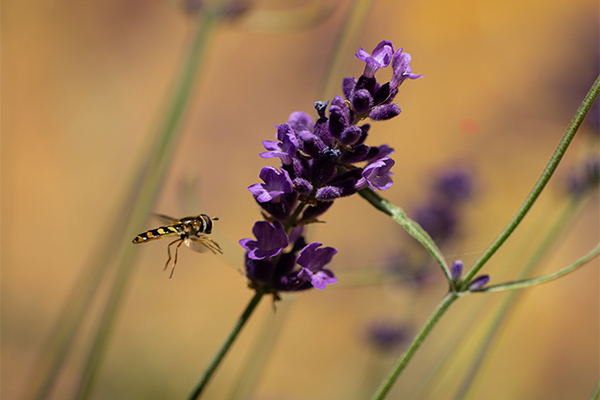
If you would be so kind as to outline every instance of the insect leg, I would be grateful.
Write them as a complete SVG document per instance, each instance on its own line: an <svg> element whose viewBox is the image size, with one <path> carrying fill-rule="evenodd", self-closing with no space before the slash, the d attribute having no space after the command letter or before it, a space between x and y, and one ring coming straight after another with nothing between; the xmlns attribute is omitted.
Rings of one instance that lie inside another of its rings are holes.
<svg viewBox="0 0 600 400"><path fill-rule="evenodd" d="M173 271L174 268L177 261L178 248L183 243L183 239L179 238L168 245L168 258L164 268L164 270L166 270L172 258L170 251L170 249L171 245L176 244L174 243L181 242L176 246L175 256L171 273L170 277L172 277Z"/></svg>
<svg viewBox="0 0 600 400"><path fill-rule="evenodd" d="M180 246L184 243L184 240L180 239L179 239L179 244L176 246L175 255L174 259L173 264L169 278L170 279L172 278L177 261L178 254L178 250Z"/></svg>

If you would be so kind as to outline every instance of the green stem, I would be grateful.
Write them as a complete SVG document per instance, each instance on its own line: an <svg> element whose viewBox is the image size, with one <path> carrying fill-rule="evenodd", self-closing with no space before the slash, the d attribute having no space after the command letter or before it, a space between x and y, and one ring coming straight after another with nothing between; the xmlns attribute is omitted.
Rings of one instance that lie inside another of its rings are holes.
<svg viewBox="0 0 600 400"><path fill-rule="evenodd" d="M321 88L317 99L329 99L339 92L341 77L338 79L339 74L341 74L347 62L347 54L352 53L349 49L354 46L365 20L369 13L373 0L353 0L348 7L348 11L344 18L341 28L335 38L335 40L325 68L325 73L319 86Z"/></svg>
<svg viewBox="0 0 600 400"><path fill-rule="evenodd" d="M517 212L505 228L464 276L463 281L463 287L467 285L491 257L502 245L517 227L535 202L546 185L554 172L571 142L583 120L600 91L600 76L599 76L584 99L576 114L567 128L558 145L538 180Z"/></svg>
<svg viewBox="0 0 600 400"><path fill-rule="evenodd" d="M600 244L599 244L587 254L575 262L566 267L559 270L554 273L535 278L523 280L490 286L486 288L472 293L487 293L526 288L555 280L567 274L572 272L581 267L597 256L600 252Z"/></svg>
<svg viewBox="0 0 600 400"><path fill-rule="evenodd" d="M418 349L437 323L455 300L458 298L455 293L449 291L441 301L433 313L415 337L408 349L404 352L380 387L372 398L372 400L380 400L384 399L396 381Z"/></svg>
<svg viewBox="0 0 600 400"><path fill-rule="evenodd" d="M172 156L184 116L197 80L208 44L220 18L219 14L208 12L201 12L198 17L196 28L186 58L182 64L182 69L175 85L175 89L156 135L151 151L143 164L135 186L139 189L131 195L135 209L132 215L128 218L122 231L131 237L140 230L151 211L157 194ZM85 399L90 394L112 330L119 309L127 287L131 274L136 251L127 239L125 249L119 263L118 268L107 299L85 363L80 381L74 398Z"/></svg>
<svg viewBox="0 0 600 400"><path fill-rule="evenodd" d="M429 234L417 223L409 218L402 209L394 205L377 194L372 190L368 188L358 191L359 195L369 202L377 209L392 217L392 219L399 224L428 251L441 267L448 281L452 283L449 268L441 252Z"/></svg>
<svg viewBox="0 0 600 400"><path fill-rule="evenodd" d="M600 379L597 383L597 384L589 399L590 400L598 400L600 396Z"/></svg>
<svg viewBox="0 0 600 400"><path fill-rule="evenodd" d="M489 352L494 348L494 341L499 338L502 332L502 328L507 326L507 320L511 314L523 293L519 291L512 291L505 296L492 321L488 326L487 331L476 352L476 356L460 386L454 398L456 400L464 399L474 390L475 386L474 384L483 373L485 369L483 365ZM550 250L555 248L555 245L560 236L586 203L589 197L579 196L571 196L569 201L565 208L554 222L524 266L519 272L517 278L520 279L531 275L536 267L540 265L543 258Z"/></svg>
<svg viewBox="0 0 600 400"><path fill-rule="evenodd" d="M211 360L200 378L194 387L188 398L190 400L197 400L207 385L210 379L242 329L256 308L265 292L257 291L227 337Z"/></svg>

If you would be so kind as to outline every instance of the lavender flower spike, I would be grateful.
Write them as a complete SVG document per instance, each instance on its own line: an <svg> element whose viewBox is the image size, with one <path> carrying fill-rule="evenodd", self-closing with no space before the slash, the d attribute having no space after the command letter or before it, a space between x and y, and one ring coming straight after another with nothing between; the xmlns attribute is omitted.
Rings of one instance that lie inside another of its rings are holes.
<svg viewBox="0 0 600 400"><path fill-rule="evenodd" d="M258 202L263 203L268 202L277 203L281 201L281 196L293 192L293 185L291 180L287 171L280 171L273 167L268 166L261 169L260 177L266 183L262 184L258 183L248 187L248 189L255 197Z"/></svg>
<svg viewBox="0 0 600 400"><path fill-rule="evenodd" d="M259 221L254 224L253 233L257 240L255 241L251 239L243 239L239 241L240 245L246 250L248 251L248 258L255 260L260 260L274 257L280 254L283 249L288 246L289 241L282 224L279 222L270 223L265 221Z"/></svg>
<svg viewBox="0 0 600 400"><path fill-rule="evenodd" d="M296 262L303 267L298 276L300 279L304 278L311 282L314 287L321 290L325 289L327 285L336 283L337 279L331 271L323 268L327 264L331 261L332 258L338 251L332 247L318 248L323 244L314 242L308 245L301 251L296 261Z"/></svg>

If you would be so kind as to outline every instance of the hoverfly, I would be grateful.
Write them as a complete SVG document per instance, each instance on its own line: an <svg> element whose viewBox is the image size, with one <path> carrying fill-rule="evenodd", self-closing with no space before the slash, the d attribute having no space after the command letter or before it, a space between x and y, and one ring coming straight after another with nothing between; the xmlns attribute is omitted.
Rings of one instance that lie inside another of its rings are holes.
<svg viewBox="0 0 600 400"><path fill-rule="evenodd" d="M157 215L170 222L169 224L158 228L147 231L138 235L133 239L132 244L143 243L164 237L179 237L168 245L168 258L164 268L166 270L172 258L170 249L176 242L175 254L169 278L172 277L177 260L178 252L179 247L184 243L192 250L198 252L203 252L208 249L214 253L223 253L218 243L206 236L212 232L213 221L219 220L216 218L212 218L205 214L201 214L196 216L191 216L179 219L175 219L162 215Z"/></svg>

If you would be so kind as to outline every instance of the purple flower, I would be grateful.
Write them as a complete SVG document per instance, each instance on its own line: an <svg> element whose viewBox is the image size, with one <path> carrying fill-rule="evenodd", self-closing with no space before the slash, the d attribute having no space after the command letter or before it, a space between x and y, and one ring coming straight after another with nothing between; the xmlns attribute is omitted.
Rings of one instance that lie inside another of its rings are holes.
<svg viewBox="0 0 600 400"><path fill-rule="evenodd" d="M280 254L283 249L288 246L289 241L282 224L279 222L270 223L265 221L259 221L254 224L253 233L257 240L255 241L251 239L243 239L239 241L240 245L248 252L248 258L255 260L261 260L274 257Z"/></svg>
<svg viewBox="0 0 600 400"><path fill-rule="evenodd" d="M315 124L311 116L301 111L297 111L290 114L287 124L292 127L292 129L296 132L306 131L313 132L314 126Z"/></svg>
<svg viewBox="0 0 600 400"><path fill-rule="evenodd" d="M455 234L458 219L456 210L449 204L436 202L432 204L427 204L419 208L415 212L414 219L438 244L448 239Z"/></svg>
<svg viewBox="0 0 600 400"><path fill-rule="evenodd" d="M369 114L369 118L376 121L382 121L391 119L397 116L401 113L401 108L397 104L393 103L394 104L383 104L372 108Z"/></svg>
<svg viewBox="0 0 600 400"><path fill-rule="evenodd" d="M337 250L331 247L319 248L322 244L320 243L312 243L303 248L296 261L296 262L303 267L298 276L298 278L308 280L315 288L323 290L329 284L333 284L337 282L337 279L331 271L323 268L327 264L331 261L332 257L337 253Z"/></svg>
<svg viewBox="0 0 600 400"><path fill-rule="evenodd" d="M365 71L364 69L363 75L369 78L373 78L376 72L380 68L384 68L388 66L392 60L393 52L394 52L393 45L390 41L381 41L375 48L373 51L372 56L360 46L357 54L355 53L356 58L366 62Z"/></svg>
<svg viewBox="0 0 600 400"><path fill-rule="evenodd" d="M263 203L267 202L280 203L282 195L292 193L293 191L293 185L291 180L287 171L284 170L280 171L272 167L262 167L259 177L266 183L262 184L258 183L248 187L248 189L255 197L258 202Z"/></svg>
<svg viewBox="0 0 600 400"><path fill-rule="evenodd" d="M445 171L437 178L433 188L434 196L452 202L460 201L468 199L471 195L473 191L473 179L471 171L465 168L460 168L460 167Z"/></svg>
<svg viewBox="0 0 600 400"><path fill-rule="evenodd" d="M378 350L384 352L388 352L405 343L405 342L410 336L410 329L405 324L399 323L378 321L371 323L367 330L366 334L368 342L374 346Z"/></svg>
<svg viewBox="0 0 600 400"><path fill-rule="evenodd" d="M267 151L260 154L261 158L268 158L279 157L283 165L290 165L292 162L292 157L295 156L298 146L298 140L294 134L291 127L287 124L283 124L278 127L278 137L281 142L273 141L261 141Z"/></svg>
<svg viewBox="0 0 600 400"><path fill-rule="evenodd" d="M463 269L463 264L461 260L455 260L451 266L450 270L450 274L453 281L454 282L459 282Z"/></svg>
<svg viewBox="0 0 600 400"><path fill-rule="evenodd" d="M472 292L482 290L485 285L489 282L490 278L488 275L483 275L478 277L477 277L472 280L467 287L468 290Z"/></svg>
<svg viewBox="0 0 600 400"><path fill-rule="evenodd" d="M363 178L360 179L357 183L357 188L363 188L368 185L371 189L376 190L376 189L385 190L389 189L393 184L391 177L392 173L390 170L395 163L391 158L385 157L370 164L365 167L362 173Z"/></svg>
<svg viewBox="0 0 600 400"><path fill-rule="evenodd" d="M416 79L421 78L425 75L412 74L412 67L410 66L411 56L407 53L403 53L403 49L398 49L394 54L392 64L393 71L393 76L390 82L390 86L393 88L397 88L402 84L405 79Z"/></svg>

